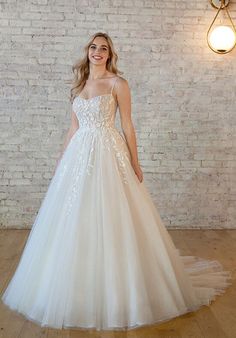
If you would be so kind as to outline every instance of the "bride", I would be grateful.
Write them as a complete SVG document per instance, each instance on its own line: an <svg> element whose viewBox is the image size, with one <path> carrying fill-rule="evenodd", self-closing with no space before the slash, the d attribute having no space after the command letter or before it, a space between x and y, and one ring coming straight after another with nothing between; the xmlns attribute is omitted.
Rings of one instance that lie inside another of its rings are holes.
<svg viewBox="0 0 236 338"><path fill-rule="evenodd" d="M225 271L220 262L193 256L182 256L174 244L162 221L143 180L143 173L138 160L136 138L131 116L131 95L127 80L119 75L116 64L118 58L111 39L106 33L98 32L91 37L85 48L85 56L73 66L74 78L70 97L72 105L71 122L54 174L33 225L16 270L2 296L2 300L9 308L20 313L41 326L104 330L126 330L141 326L159 323L191 311L195 311L204 305L208 305L230 285L231 271ZM121 118L122 133L115 128L115 121L117 107Z"/></svg>

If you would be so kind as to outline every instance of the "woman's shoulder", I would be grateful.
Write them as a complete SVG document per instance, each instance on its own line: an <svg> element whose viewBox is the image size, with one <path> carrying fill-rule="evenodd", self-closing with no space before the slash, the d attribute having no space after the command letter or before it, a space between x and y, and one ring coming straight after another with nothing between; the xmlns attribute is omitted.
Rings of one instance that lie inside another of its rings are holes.
<svg viewBox="0 0 236 338"><path fill-rule="evenodd" d="M116 80L116 86L117 90L121 90L119 91L125 90L129 88L129 85L128 80L123 77L124 76L117 75L118 78Z"/></svg>
<svg viewBox="0 0 236 338"><path fill-rule="evenodd" d="M117 75L115 77L116 84L119 86L127 86L128 84L127 78L126 80L123 76Z"/></svg>
<svg viewBox="0 0 236 338"><path fill-rule="evenodd" d="M110 72L108 77L106 77L112 80L115 79L115 80L119 80L120 82L125 81L126 81L126 79L120 75L115 73Z"/></svg>
<svg viewBox="0 0 236 338"><path fill-rule="evenodd" d="M117 75L117 78L116 78L113 86L115 95L117 96L118 95L122 95L122 94L130 91L129 85L127 80L123 77L119 75Z"/></svg>

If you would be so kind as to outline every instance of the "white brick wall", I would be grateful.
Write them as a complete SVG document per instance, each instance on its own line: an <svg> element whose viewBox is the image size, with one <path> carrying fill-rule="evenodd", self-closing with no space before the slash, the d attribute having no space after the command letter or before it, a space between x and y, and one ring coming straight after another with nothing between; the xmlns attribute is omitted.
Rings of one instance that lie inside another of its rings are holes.
<svg viewBox="0 0 236 338"><path fill-rule="evenodd" d="M171 0L167 1L89 1L44 0L24 1L4 0L0 4L1 49L0 53L1 89L1 113L0 117L1 131L1 192L1 227L30 228L45 194L70 121L71 106L68 100L70 86L64 82L71 78L71 66L79 56L88 36L98 31L105 31L110 34L119 55L119 67L129 82L132 92L132 114L137 133L139 157L144 173L144 179L164 222L167 227L186 227L236 228L236 202L236 93L235 89L236 63L236 49L227 55L214 54L207 46L206 33L215 13L208 1L202 0L195 2ZM231 16L236 24L236 2L230 5Z"/></svg>

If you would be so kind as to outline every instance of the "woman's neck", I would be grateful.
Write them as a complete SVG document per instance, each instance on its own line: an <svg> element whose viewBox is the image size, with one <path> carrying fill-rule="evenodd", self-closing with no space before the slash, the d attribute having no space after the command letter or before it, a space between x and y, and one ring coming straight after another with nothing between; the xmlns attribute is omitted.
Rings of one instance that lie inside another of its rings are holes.
<svg viewBox="0 0 236 338"><path fill-rule="evenodd" d="M109 76L109 71L108 73L107 69L91 69L90 67L90 72L88 78L90 80L94 80L107 77L108 74Z"/></svg>

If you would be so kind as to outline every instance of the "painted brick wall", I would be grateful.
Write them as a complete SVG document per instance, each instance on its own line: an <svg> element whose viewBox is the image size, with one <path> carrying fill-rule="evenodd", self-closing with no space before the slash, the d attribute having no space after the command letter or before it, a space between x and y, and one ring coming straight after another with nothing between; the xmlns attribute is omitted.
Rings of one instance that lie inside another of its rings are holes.
<svg viewBox="0 0 236 338"><path fill-rule="evenodd" d="M236 202L236 81L236 50L226 55L215 54L207 47L206 32L216 12L206 0L194 1L144 1L87 1L45 0L23 1L5 0L0 3L1 50L0 55L1 87L0 114L1 132L1 188L0 195L1 227L30 228L35 218L52 176L54 167L70 122L71 106L68 99L70 86L65 82L72 77L71 66L79 56L88 36L98 31L104 31L110 34L119 55L119 68L124 72L123 76L128 80L132 91L132 115L136 129L140 162L144 172L144 179L164 222L167 227L185 227L236 228ZM236 5L235 0L230 7L231 15L236 24Z"/></svg>

